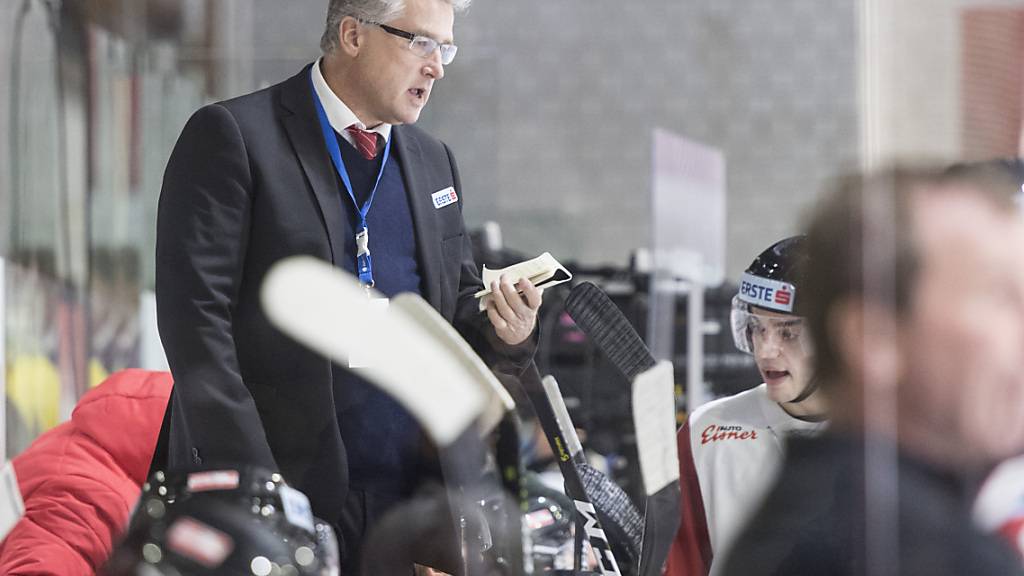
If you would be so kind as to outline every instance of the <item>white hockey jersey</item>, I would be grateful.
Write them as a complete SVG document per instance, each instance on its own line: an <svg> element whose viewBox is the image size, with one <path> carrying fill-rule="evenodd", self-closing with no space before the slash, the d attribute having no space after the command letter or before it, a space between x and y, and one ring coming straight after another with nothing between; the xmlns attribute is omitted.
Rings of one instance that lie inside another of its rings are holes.
<svg viewBox="0 0 1024 576"><path fill-rule="evenodd" d="M810 422L792 417L767 396L767 386L763 384L753 389L708 403L692 413L678 435L681 489L683 497L681 525L669 555L666 576L687 576L714 573L715 558L723 556L775 479L782 462L785 436L792 434L818 434L827 426L822 422Z"/></svg>
<svg viewBox="0 0 1024 576"><path fill-rule="evenodd" d="M1024 456L1019 456L1004 462L994 470L982 486L975 503L973 512L975 521L984 530L1001 535L1018 552L1024 562Z"/></svg>

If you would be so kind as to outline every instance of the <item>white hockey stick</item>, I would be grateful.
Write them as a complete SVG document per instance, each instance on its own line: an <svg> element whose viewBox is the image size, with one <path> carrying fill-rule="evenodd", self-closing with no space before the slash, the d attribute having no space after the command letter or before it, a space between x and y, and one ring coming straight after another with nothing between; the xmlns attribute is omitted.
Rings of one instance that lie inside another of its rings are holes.
<svg viewBox="0 0 1024 576"><path fill-rule="evenodd" d="M515 406L506 391L463 339L419 296L406 293L393 299L387 312L382 313L355 277L328 263L311 257L293 257L277 263L266 276L261 293L264 310L275 326L301 343L344 366L354 354L368 354L372 361L367 367L358 369L358 373L395 398L416 418L438 446L448 446L479 417L485 432L497 422L505 411ZM383 298L371 290L371 297Z"/></svg>
<svg viewBox="0 0 1024 576"><path fill-rule="evenodd" d="M443 318L432 306L419 296L411 293L397 295L391 302L394 310L405 314L416 323L431 337L449 351L449 356L445 361L460 364L465 372L484 389L487 402L480 421L481 433L486 434L493 430L501 420L505 413L515 410L515 403L512 397L483 361L448 321Z"/></svg>

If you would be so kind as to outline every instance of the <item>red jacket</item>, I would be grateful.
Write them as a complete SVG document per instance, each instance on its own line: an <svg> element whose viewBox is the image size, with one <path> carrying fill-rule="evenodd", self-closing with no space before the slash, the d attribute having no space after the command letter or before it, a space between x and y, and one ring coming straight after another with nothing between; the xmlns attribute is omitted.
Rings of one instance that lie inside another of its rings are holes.
<svg viewBox="0 0 1024 576"><path fill-rule="evenodd" d="M0 574L13 576L50 574L64 576L91 575L102 565L126 525L146 477L172 386L171 374L132 369L117 372L82 397L69 420L42 435L12 461L27 512L0 546Z"/></svg>

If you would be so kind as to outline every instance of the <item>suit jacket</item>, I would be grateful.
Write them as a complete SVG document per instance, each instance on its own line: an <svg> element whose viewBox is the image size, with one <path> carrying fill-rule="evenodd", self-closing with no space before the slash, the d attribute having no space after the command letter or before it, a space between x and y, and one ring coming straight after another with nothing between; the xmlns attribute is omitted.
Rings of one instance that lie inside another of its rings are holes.
<svg viewBox="0 0 1024 576"><path fill-rule="evenodd" d="M287 481L309 495L316 515L335 520L346 497L348 479L345 452L338 428L334 399L331 362L294 342L271 326L260 307L259 292L264 273L280 258L306 254L336 263L345 257L340 230L353 208L340 190L314 109L308 65L296 76L270 88L199 109L186 124L167 165L158 211L156 289L159 330L176 384L168 410L168 467L181 468L238 463L257 464L281 471ZM413 126L394 126L391 143L398 156L414 224L423 295L488 361L509 360L518 369L532 357L532 343L511 348L500 343L472 296L481 286L462 216L462 192L455 161L446 145ZM460 202L435 210L430 195L452 185Z"/></svg>

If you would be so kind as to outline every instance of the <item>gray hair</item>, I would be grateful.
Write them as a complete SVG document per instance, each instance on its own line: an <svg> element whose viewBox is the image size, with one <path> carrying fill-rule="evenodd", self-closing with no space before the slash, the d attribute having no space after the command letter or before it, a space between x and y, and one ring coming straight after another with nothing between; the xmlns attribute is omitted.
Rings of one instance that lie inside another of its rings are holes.
<svg viewBox="0 0 1024 576"><path fill-rule="evenodd" d="M325 30L321 39L320 46L323 53L328 54L337 49L340 43L338 34L341 21L348 15L363 22L386 23L402 15L405 5L405 0L330 0L327 13ZM442 0L453 6L455 12L462 12L468 8L473 0Z"/></svg>

